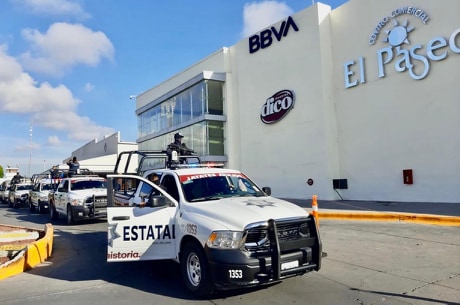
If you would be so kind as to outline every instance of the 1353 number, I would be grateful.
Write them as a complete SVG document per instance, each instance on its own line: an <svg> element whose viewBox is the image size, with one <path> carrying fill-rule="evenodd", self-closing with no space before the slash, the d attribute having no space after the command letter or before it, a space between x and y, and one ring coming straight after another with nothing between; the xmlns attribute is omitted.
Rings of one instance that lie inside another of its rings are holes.
<svg viewBox="0 0 460 305"><path fill-rule="evenodd" d="M234 279L239 279L243 277L242 270L239 270L231 269L227 271L229 272L229 278Z"/></svg>

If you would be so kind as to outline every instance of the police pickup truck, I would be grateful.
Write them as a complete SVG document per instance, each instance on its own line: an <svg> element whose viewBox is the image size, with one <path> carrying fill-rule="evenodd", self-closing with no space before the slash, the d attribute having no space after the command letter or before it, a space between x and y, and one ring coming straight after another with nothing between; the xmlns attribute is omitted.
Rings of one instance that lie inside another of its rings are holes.
<svg viewBox="0 0 460 305"><path fill-rule="evenodd" d="M79 221L88 219L105 218L107 215L107 182L105 178L94 175L76 175L70 178L66 178L62 179L57 187L55 191L50 191L48 196L49 204L49 212L51 220L56 220L61 215L65 215L67 224L71 225Z"/></svg>
<svg viewBox="0 0 460 305"><path fill-rule="evenodd" d="M29 194L29 208L31 212L37 211L41 214L48 210L48 203L49 193L54 187L59 184L53 179L45 178L39 178L34 180L34 184Z"/></svg>
<svg viewBox="0 0 460 305"><path fill-rule="evenodd" d="M28 201L30 190L31 190L33 186L32 181L28 178L23 178L19 180L11 183L10 190L8 194L8 198L9 206L11 207L18 208L23 207L28 205Z"/></svg>
<svg viewBox="0 0 460 305"><path fill-rule="evenodd" d="M161 152L146 152L139 151L130 153L126 159L137 160L137 171L131 174L120 169L121 153L114 172L119 174L108 175L108 243L107 262L116 262L171 259L180 264L182 276L187 288L198 296L206 296L217 290L247 287L273 283L289 277L302 275L310 271L317 271L321 268L322 247L317 222L309 213L299 206L270 196L272 190L268 187L261 188L241 171L200 164L198 157L197 162L185 157L173 160ZM160 185L153 183L149 178L153 174L160 176Z"/></svg>

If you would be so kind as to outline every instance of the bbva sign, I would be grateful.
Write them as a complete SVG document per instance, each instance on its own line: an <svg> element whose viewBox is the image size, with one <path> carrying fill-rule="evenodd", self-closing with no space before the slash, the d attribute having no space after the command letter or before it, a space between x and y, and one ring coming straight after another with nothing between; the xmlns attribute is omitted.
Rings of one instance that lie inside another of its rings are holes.
<svg viewBox="0 0 460 305"><path fill-rule="evenodd" d="M299 31L298 27L290 15L287 19L282 22L279 29L278 29L273 26L270 28L260 32L261 33L249 37L249 53L254 53L261 49L269 47L273 42L273 38L277 38L275 39L279 42L282 38L287 36L291 27L295 32Z"/></svg>

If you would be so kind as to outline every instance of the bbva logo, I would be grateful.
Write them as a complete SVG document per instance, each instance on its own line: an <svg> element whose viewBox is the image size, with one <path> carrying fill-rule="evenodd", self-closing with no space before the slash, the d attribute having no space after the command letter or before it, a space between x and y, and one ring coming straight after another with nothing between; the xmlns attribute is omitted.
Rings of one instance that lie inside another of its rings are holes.
<svg viewBox="0 0 460 305"><path fill-rule="evenodd" d="M260 117L263 123L268 124L274 123L282 119L294 106L294 92L290 90L285 89L277 92L266 100L265 104L262 106L261 110Z"/></svg>
<svg viewBox="0 0 460 305"><path fill-rule="evenodd" d="M249 37L249 53L256 53L259 49L263 49L268 47L272 44L273 40L272 33L275 38L279 41L288 34L290 28L292 27L295 32L299 31L299 29L291 16L289 16L287 20L284 20L281 24L279 29L277 29L273 26L269 29L264 30L258 34Z"/></svg>

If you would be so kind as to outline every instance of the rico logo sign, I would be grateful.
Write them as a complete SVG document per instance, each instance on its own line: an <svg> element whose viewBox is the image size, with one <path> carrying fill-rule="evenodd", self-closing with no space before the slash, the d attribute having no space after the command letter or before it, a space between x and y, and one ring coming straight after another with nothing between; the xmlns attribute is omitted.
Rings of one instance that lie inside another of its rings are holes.
<svg viewBox="0 0 460 305"><path fill-rule="evenodd" d="M264 104L261 109L260 117L263 123L268 124L274 123L282 119L294 106L294 92L290 90L281 90L272 96L268 98Z"/></svg>

